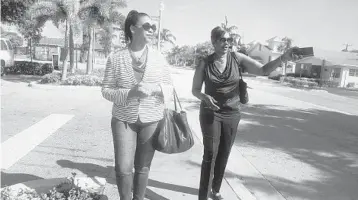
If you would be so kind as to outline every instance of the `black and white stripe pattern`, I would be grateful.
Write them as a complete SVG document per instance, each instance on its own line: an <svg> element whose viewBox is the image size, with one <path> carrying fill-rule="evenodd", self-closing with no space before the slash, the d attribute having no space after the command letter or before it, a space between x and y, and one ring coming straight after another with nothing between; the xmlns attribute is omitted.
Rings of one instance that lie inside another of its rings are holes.
<svg viewBox="0 0 358 200"><path fill-rule="evenodd" d="M129 90L138 83L134 76L132 65L132 59L128 49L124 49L116 52L109 56L107 62L103 81L102 92L103 97L109 101L113 102L112 115L114 117L121 121L132 123L137 122L138 116L143 123L157 121L163 118L164 103L163 99L159 97L148 97L139 101L135 99L127 99ZM142 82L153 83L158 83L163 85L172 87L172 80L171 80L169 67L163 55L159 52L149 47L147 65L144 72Z"/></svg>

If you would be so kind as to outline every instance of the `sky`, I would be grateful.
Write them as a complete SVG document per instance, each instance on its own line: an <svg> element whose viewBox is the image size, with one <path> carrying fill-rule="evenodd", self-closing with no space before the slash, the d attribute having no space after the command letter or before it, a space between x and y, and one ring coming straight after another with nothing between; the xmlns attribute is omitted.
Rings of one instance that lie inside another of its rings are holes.
<svg viewBox="0 0 358 200"><path fill-rule="evenodd" d="M358 49L358 0L239 0L164 0L164 9L162 13L162 28L167 28L176 36L178 45L192 45L210 40L210 31L216 26L221 25L225 20L225 16L227 16L228 24L238 26L239 32L243 37L243 42L247 43L255 40L263 42L275 36L283 37L287 36L293 39L293 45L301 47L307 46L311 46L327 50L335 50L339 51L345 48L344 43L352 44L351 49ZM128 7L122 10L125 16L132 9L147 13L152 16L159 16L159 0L127 0ZM54 36L56 31L48 23L43 33L48 33Z"/></svg>

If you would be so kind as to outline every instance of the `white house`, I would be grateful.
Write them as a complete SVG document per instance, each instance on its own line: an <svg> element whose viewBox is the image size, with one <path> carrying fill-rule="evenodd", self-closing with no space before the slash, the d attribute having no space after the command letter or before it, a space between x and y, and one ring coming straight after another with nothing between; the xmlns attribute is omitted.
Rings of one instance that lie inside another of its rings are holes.
<svg viewBox="0 0 358 200"><path fill-rule="evenodd" d="M281 38L277 37L273 37L265 42L253 41L249 43L248 44L249 48L247 50L248 55L256 60L257 60L263 64L265 64L275 59L280 56L283 52L278 51L278 47L283 44L283 42Z"/></svg>
<svg viewBox="0 0 358 200"><path fill-rule="evenodd" d="M319 79L323 81L327 81L333 83L339 87L358 87L358 53L343 52L322 50L314 47L314 56L304 58L300 60L296 61L296 65L294 67L294 73L302 75Z"/></svg>

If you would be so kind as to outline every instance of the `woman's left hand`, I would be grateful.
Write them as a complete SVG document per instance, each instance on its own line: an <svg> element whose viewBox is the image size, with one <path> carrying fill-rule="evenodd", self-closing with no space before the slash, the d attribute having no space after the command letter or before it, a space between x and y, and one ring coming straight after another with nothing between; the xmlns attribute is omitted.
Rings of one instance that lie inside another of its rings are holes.
<svg viewBox="0 0 358 200"><path fill-rule="evenodd" d="M297 47L293 47L289 49L285 52L285 53L281 55L281 60L285 61L289 61L293 60L293 58L294 52L299 48Z"/></svg>

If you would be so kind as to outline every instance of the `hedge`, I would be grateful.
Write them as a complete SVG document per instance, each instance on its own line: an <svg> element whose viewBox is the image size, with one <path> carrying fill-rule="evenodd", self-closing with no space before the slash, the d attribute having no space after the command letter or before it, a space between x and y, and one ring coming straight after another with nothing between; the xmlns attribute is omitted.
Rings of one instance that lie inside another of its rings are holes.
<svg viewBox="0 0 358 200"><path fill-rule="evenodd" d="M52 73L54 69L52 65L53 64L47 63L43 64L43 63L34 62L26 61L15 61L15 62L14 66L8 69L7 73L12 74L32 75L43 75L47 74Z"/></svg>

